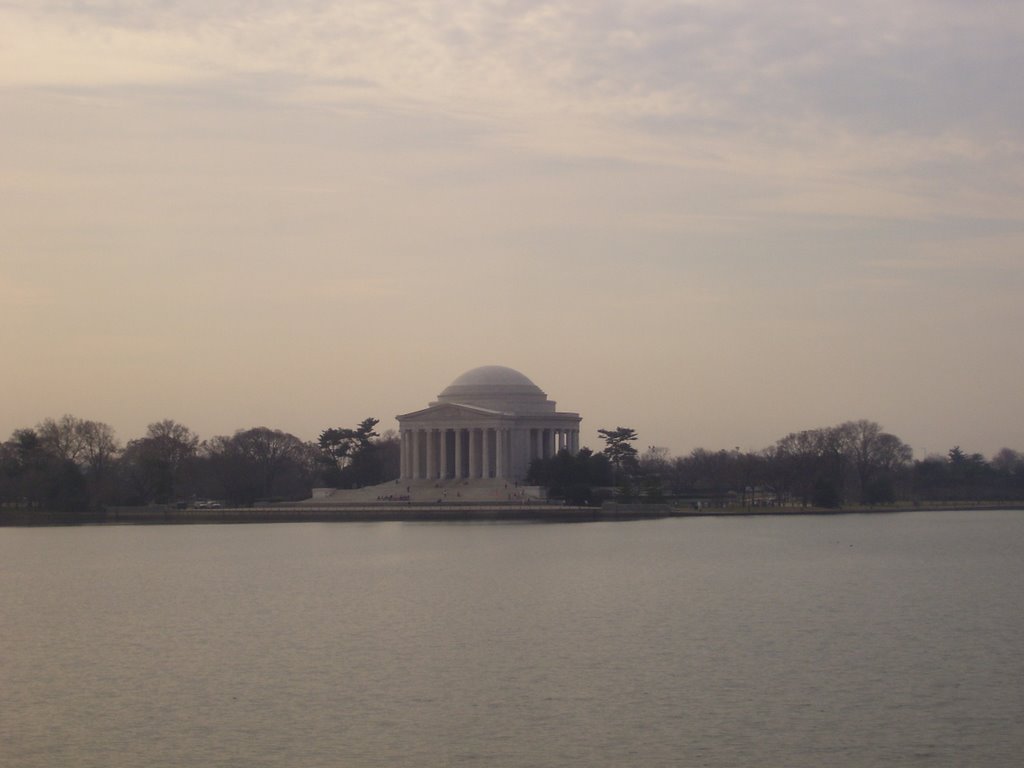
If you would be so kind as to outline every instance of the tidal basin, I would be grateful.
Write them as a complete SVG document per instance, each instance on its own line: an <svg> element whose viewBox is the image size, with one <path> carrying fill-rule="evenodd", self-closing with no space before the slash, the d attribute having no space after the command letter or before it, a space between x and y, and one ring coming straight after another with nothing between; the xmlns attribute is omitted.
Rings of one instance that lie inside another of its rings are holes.
<svg viewBox="0 0 1024 768"><path fill-rule="evenodd" d="M848 766L1015 766L1024 752L1024 511L952 511L885 515L705 518L574 524L474 523L293 523L238 525L162 525L0 529L0 764L12 768L167 766Z"/></svg>

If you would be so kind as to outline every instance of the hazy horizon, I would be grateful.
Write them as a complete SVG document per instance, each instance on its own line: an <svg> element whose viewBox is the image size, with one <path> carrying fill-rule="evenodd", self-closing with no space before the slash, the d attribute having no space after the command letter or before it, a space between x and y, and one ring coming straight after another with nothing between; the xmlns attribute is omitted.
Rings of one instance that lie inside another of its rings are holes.
<svg viewBox="0 0 1024 768"><path fill-rule="evenodd" d="M960 447L990 456L1004 446L1024 451L1020 328L1024 327L1024 103L1015 79L1024 68L1024 14L1016 3L956 0L766 5L743 0L549 2L321 1L206 2L0 2L0 98L3 104L0 192L0 437L66 413L109 423L122 441L141 436L149 423L172 417L206 438L264 425L313 440L322 429L379 417L379 430L395 428L394 415L425 407L456 376L481 364L509 365L531 378L564 410L581 412L584 444L599 448L597 428L634 427L642 447L759 450L790 432L864 418L877 421L923 455Z"/></svg>

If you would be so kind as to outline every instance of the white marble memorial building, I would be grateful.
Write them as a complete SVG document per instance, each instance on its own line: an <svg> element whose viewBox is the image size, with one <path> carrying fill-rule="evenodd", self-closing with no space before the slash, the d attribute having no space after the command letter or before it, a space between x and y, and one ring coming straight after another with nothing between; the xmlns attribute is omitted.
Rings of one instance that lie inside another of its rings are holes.
<svg viewBox="0 0 1024 768"><path fill-rule="evenodd" d="M556 411L556 403L522 373L504 366L484 366L467 371L456 379L425 409L397 416L401 440L401 476L403 480L432 479L524 479L532 459L551 457L564 448L574 454L579 450L580 415L576 413Z"/></svg>

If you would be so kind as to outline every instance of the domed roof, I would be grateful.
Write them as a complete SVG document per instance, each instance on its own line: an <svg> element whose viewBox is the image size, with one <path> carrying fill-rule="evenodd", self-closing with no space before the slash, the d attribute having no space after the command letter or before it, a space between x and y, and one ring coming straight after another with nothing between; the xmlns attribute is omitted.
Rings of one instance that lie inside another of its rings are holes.
<svg viewBox="0 0 1024 768"><path fill-rule="evenodd" d="M439 394L437 403L459 403L473 405L501 411L521 411L554 410L554 403L547 400L546 394L525 375L509 367L494 365L489 365L471 369L458 377Z"/></svg>
<svg viewBox="0 0 1024 768"><path fill-rule="evenodd" d="M524 386L537 387L530 379L520 372L508 367L496 365L479 366L466 372L454 380L450 386L488 386Z"/></svg>

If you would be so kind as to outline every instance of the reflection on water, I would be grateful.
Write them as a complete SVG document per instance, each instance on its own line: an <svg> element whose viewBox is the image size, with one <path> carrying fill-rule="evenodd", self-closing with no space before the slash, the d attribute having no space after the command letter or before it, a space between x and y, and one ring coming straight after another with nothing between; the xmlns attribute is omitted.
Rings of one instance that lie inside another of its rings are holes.
<svg viewBox="0 0 1024 768"><path fill-rule="evenodd" d="M803 518L690 519L573 525L324 524L16 529L0 529L0 687L4 692L0 764L7 766L561 766L692 765L765 766L1015 765L1024 749L1023 614L1017 605L1024 583L1024 513L973 512Z"/></svg>

